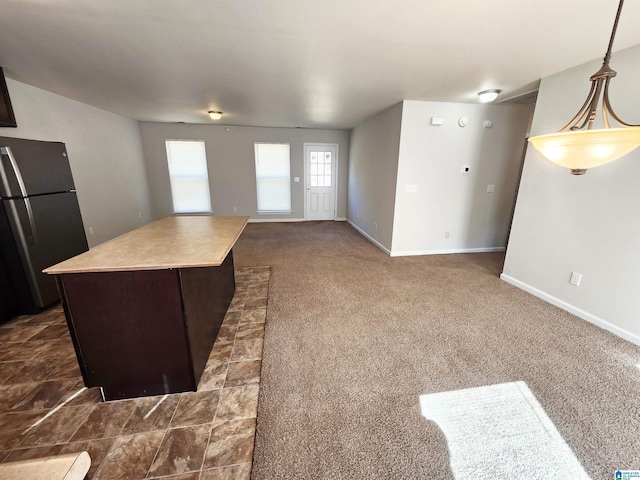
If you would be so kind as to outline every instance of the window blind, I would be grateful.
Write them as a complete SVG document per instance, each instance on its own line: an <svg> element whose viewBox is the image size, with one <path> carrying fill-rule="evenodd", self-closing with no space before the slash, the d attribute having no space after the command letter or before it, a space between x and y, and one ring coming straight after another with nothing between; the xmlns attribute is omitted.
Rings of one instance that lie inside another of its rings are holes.
<svg viewBox="0 0 640 480"><path fill-rule="evenodd" d="M257 194L257 207L258 213L291 213L290 163L290 144L277 144L255 143L255 159Z"/></svg>
<svg viewBox="0 0 640 480"><path fill-rule="evenodd" d="M167 157L174 213L211 213L211 203L205 146L204 141L186 140L166 140Z"/></svg>

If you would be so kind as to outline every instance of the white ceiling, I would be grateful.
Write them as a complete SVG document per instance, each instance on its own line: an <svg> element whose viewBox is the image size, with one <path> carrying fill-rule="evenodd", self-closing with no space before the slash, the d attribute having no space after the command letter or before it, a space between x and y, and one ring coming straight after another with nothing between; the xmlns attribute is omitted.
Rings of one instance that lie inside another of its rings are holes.
<svg viewBox="0 0 640 480"><path fill-rule="evenodd" d="M362 119L403 99L476 103L476 92L489 88L500 88L502 99L536 88L538 79L604 55L619 0L135 0L0 0L0 63L8 77L141 121L210 123L206 110L223 110L226 116L219 123L241 125L288 126L347 128L357 125ZM625 4L613 51L640 44L640 1L629 1ZM581 87L586 94L589 86L587 78ZM615 70L615 54L610 64Z"/></svg>

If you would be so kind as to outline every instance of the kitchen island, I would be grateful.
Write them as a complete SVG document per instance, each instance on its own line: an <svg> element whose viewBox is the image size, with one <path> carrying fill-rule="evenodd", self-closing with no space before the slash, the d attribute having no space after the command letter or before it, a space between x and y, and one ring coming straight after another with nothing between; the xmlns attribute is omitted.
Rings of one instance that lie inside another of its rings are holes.
<svg viewBox="0 0 640 480"><path fill-rule="evenodd" d="M89 251L46 269L44 273L56 275L67 321L86 387L100 387L104 400L110 400L195 390L227 309L235 292L234 270L232 248L245 227L249 217L173 216L152 223L96 247Z"/></svg>

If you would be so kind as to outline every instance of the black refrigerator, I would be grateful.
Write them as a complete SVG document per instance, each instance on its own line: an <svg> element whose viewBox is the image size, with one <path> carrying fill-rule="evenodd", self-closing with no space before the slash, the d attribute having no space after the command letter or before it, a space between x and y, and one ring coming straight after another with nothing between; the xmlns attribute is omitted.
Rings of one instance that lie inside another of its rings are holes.
<svg viewBox="0 0 640 480"><path fill-rule="evenodd" d="M0 200L2 207L0 214L0 258L0 274L4 279L0 278L0 299L3 303L0 310L4 320L14 315L35 313L56 302L59 296L54 276L44 275L41 270L88 250L88 246L65 147L62 142L50 142L0 137Z"/></svg>

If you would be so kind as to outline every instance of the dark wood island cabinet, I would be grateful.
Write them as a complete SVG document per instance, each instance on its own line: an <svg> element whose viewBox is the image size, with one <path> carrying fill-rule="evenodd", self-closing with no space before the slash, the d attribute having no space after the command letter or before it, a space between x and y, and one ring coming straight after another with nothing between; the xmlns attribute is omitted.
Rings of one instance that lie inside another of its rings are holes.
<svg viewBox="0 0 640 480"><path fill-rule="evenodd" d="M65 314L86 387L100 387L104 400L110 400L195 390L228 307L234 295L235 286L232 248L246 225L248 217L176 216L163 219L124 235L71 259L46 269L45 273L57 275Z"/></svg>

